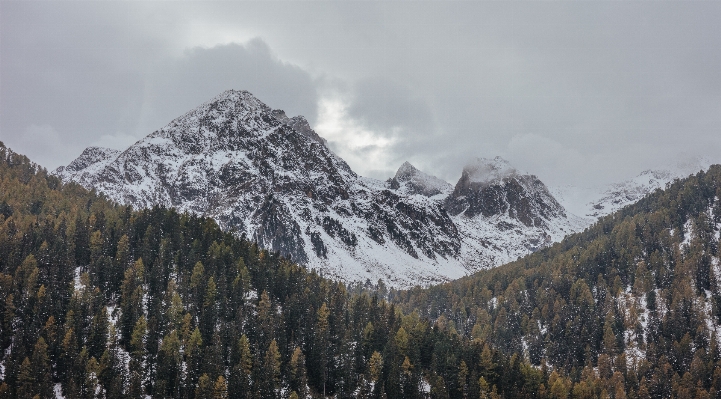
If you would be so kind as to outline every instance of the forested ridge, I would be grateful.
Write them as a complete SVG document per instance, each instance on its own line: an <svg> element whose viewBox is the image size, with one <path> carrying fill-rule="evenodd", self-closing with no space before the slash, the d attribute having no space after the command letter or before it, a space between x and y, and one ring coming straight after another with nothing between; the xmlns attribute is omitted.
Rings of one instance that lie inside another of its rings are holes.
<svg viewBox="0 0 721 399"><path fill-rule="evenodd" d="M599 221L588 230L516 262L440 286L388 293L388 299L330 281L246 240L220 230L214 221L161 208L135 211L73 184L65 184L25 157L0 145L0 363L0 397L130 398L151 397L203 398L402 397L463 398L646 398L655 397L714 398L721 387L721 363L716 334L721 316L719 253L721 166L693 176Z"/></svg>
<svg viewBox="0 0 721 399"><path fill-rule="evenodd" d="M719 230L721 219L721 166L715 165L709 170L672 183L666 190L659 190L638 202L600 220L586 231L568 237L558 244L506 265L438 286L390 292L391 300L405 311L415 310L423 317L450 324L466 339L489 343L506 354L517 354L537 366L544 364L557 372L559 377L547 384L551 396L561 398L609 397L614 398L704 398L721 396L721 358L718 345L718 333L721 320L721 267L719 263Z"/></svg>
<svg viewBox="0 0 721 399"><path fill-rule="evenodd" d="M405 314L376 295L350 294L343 284L331 281L219 229L214 221L160 208L138 211L114 203L75 184L65 184L25 157L0 146L0 342L3 356L0 362L0 396L16 398L42 398L60 396L67 398L173 397L184 398L411 397L535 397L549 377L546 369L532 367L519 356L506 355L484 342L465 338L443 320L433 323L412 312Z"/></svg>

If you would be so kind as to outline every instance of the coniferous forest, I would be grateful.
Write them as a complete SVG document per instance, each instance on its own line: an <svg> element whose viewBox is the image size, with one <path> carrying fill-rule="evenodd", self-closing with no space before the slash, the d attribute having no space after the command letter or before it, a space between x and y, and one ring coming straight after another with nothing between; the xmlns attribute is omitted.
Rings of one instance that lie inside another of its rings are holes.
<svg viewBox="0 0 721 399"><path fill-rule="evenodd" d="M587 230L516 262L439 286L386 293L367 292L330 281L244 239L220 230L214 221L161 208L138 210L116 204L75 184L65 184L34 163L0 144L0 342L2 346L0 398L141 398L302 398L306 397L431 398L711 398L721 390L721 358L716 333L721 321L721 278L718 249L721 214L721 166L693 176L597 222Z"/></svg>
<svg viewBox="0 0 721 399"><path fill-rule="evenodd" d="M521 354L536 367L550 367L554 370L545 386L548 396L560 398L608 397L613 398L708 398L721 396L721 357L718 332L721 325L721 266L719 262L719 230L721 219L721 166L716 166L672 184L664 191L659 190L638 202L600 220L584 232L567 237L560 243L512 263L440 286L391 293L392 301L405 311L414 310L422 317L451 324L467 339L488 343L505 354Z"/></svg>
<svg viewBox="0 0 721 399"><path fill-rule="evenodd" d="M4 147L0 148L0 289L2 293L0 338L4 352L0 393L3 397L44 398L62 394L66 398L176 397L181 398L410 397L533 396L547 377L517 355L506 355L487 344L462 337L451 324L433 323L414 312L405 313L373 294L350 295L346 288L219 229L214 221L160 208L138 211L117 205L75 184L65 185L25 157Z"/></svg>

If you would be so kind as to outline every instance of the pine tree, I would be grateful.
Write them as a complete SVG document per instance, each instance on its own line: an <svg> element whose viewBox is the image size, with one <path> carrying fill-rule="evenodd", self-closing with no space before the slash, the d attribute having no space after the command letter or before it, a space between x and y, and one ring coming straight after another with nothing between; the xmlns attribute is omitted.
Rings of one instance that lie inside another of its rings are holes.
<svg viewBox="0 0 721 399"><path fill-rule="evenodd" d="M228 389L227 384L225 379L221 374L216 380L213 390L213 399L228 399Z"/></svg>
<svg viewBox="0 0 721 399"><path fill-rule="evenodd" d="M100 306L97 313L92 317L87 344L91 355L99 358L106 349L108 340L108 318L107 311L105 306Z"/></svg>
<svg viewBox="0 0 721 399"><path fill-rule="evenodd" d="M193 305L196 311L202 309L203 291L204 286L205 288L205 269L202 263L199 260L194 266L192 272L190 280L191 298L192 298L191 302Z"/></svg>
<svg viewBox="0 0 721 399"><path fill-rule="evenodd" d="M103 371L100 363L98 363L94 356L88 360L85 370L85 379L83 396L86 398L100 398L104 397L102 386L99 378Z"/></svg>
<svg viewBox="0 0 721 399"><path fill-rule="evenodd" d="M201 375L201 368L203 352L203 342L201 334L198 328L196 327L188 338L184 344L186 365L187 369L184 384L185 387L190 387L195 385Z"/></svg>
<svg viewBox="0 0 721 399"><path fill-rule="evenodd" d="M312 366L315 370L317 383L317 388L322 389L324 396L327 390L326 386L328 379L329 358L328 354L329 346L329 324L328 320L330 312L326 303L323 303L317 312L317 319L315 324L314 333Z"/></svg>
<svg viewBox="0 0 721 399"><path fill-rule="evenodd" d="M266 290L261 293L257 307L257 318L258 332L257 345L262 348L267 347L274 338L274 326L275 322L270 298Z"/></svg>
<svg viewBox="0 0 721 399"><path fill-rule="evenodd" d="M383 368L383 359L380 353L376 351L374 351L368 363L368 368L369 378L371 382L376 383L380 380L382 368Z"/></svg>
<svg viewBox="0 0 721 399"><path fill-rule="evenodd" d="M121 288L121 297L120 302L121 314L120 325L121 335L123 343L129 343L135 326L138 320L143 314L143 310L142 303L144 295L144 290L143 286L145 269L142 259L138 259L134 264L125 271L125 276Z"/></svg>
<svg viewBox="0 0 721 399"><path fill-rule="evenodd" d="M275 340L272 340L267 351L266 352L263 363L263 381L261 381L261 395L263 398L274 399L278 397L280 386L281 359L277 344Z"/></svg>
<svg viewBox="0 0 721 399"><path fill-rule="evenodd" d="M67 395L74 395L77 391L76 389L77 381L81 378L75 367L78 362L78 358L79 354L77 344L77 339L73 328L69 328L65 334L61 344L61 351L60 360L58 368L59 369L61 381L65 382L64 389Z"/></svg>
<svg viewBox="0 0 721 399"><path fill-rule="evenodd" d="M410 361L409 357L405 356L404 360L401 366L401 376L400 383L402 388L403 396L406 397L417 397L419 393L418 392L418 383L414 373L414 367Z"/></svg>
<svg viewBox="0 0 721 399"><path fill-rule="evenodd" d="M165 388L165 392L157 392L172 397L177 396L177 388L180 382L181 360L181 344L177 332L173 330L163 338L160 348L157 361L158 369L156 373L157 380L162 381Z"/></svg>
<svg viewBox="0 0 721 399"><path fill-rule="evenodd" d="M242 399L246 399L251 397L251 378L253 371L253 356L251 352L249 340L245 334L243 334L238 341L238 361L233 367L229 381L229 391L236 395Z"/></svg>
<svg viewBox="0 0 721 399"><path fill-rule="evenodd" d="M469 372L468 367L464 360L461 360L459 367L458 376L458 387L459 391L464 399L468 397L469 393L469 389L468 380Z"/></svg>
<svg viewBox="0 0 721 399"><path fill-rule="evenodd" d="M147 371L145 359L147 354L146 348L147 328L147 323L144 316L140 316L133 329L130 341L130 359L129 366L132 373L137 373L137 376L131 373L131 384L138 384L138 381L132 380L132 378L141 379ZM140 393L144 392L146 387L140 386L133 389L138 389Z"/></svg>
<svg viewBox="0 0 721 399"><path fill-rule="evenodd" d="M217 311L217 303L216 299L217 295L217 286L214 278L212 275L208 280L205 290L205 296L203 302L202 312L203 328L202 332L205 339L210 340L215 330L215 326Z"/></svg>
<svg viewBox="0 0 721 399"><path fill-rule="evenodd" d="M31 360L32 370L32 374L36 384L34 389L42 397L50 397L53 393L53 386L50 360L48 354L48 347L43 337L40 337L36 343L33 351Z"/></svg>
<svg viewBox="0 0 721 399"><path fill-rule="evenodd" d="M36 394L36 380L33 374L33 368L29 359L30 358L25 357L20 367L17 378L17 399L32 399Z"/></svg>
<svg viewBox="0 0 721 399"><path fill-rule="evenodd" d="M290 378L289 383L290 389L297 393L300 397L305 397L307 392L306 393L307 380L305 358L300 347L296 347L293 352L290 360L289 369Z"/></svg>
<svg viewBox="0 0 721 399"><path fill-rule="evenodd" d="M195 399L213 399L214 395L214 384L208 375L209 374L202 374L199 379L197 387L195 391Z"/></svg>

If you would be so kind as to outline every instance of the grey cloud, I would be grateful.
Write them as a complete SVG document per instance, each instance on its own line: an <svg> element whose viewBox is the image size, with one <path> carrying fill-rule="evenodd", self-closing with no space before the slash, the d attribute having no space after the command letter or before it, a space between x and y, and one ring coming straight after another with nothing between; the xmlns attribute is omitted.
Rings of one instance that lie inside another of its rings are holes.
<svg viewBox="0 0 721 399"><path fill-rule="evenodd" d="M187 51L180 57L171 58L162 63L155 71L154 78L150 81L146 99L149 115L143 125L159 127L203 102L228 89L239 89L248 90L261 100L273 108L284 109L289 116L303 115L313 124L317 115L317 96L316 83L306 71L294 65L281 61L274 56L266 43L258 38L243 45L237 44L222 45L210 48L194 48Z"/></svg>
<svg viewBox="0 0 721 399"><path fill-rule="evenodd" d="M427 172L454 182L468 158L499 156L553 184L605 183L630 177L644 169L671 164L679 154L707 156L721 162L721 41L721 2L591 2L328 2L78 3L0 3L0 113L0 137L9 144L32 125L35 132L56 132L62 140L78 147L115 137L141 136L229 87L248 89L271 106L315 120L317 102L328 82L346 87L348 117L381 137L394 137L393 145L380 152L371 142L364 150L383 155L385 165L368 165L359 154L351 167L379 178L406 159ZM191 39L210 37L204 48L189 49ZM35 150L38 156L56 156Z"/></svg>
<svg viewBox="0 0 721 399"><path fill-rule="evenodd" d="M387 79L380 77L362 79L356 82L349 111L349 116L356 118L371 128L383 130L398 128L410 130L414 134L423 133L434 129L434 123L431 109L424 101L413 94L410 89Z"/></svg>
<svg viewBox="0 0 721 399"><path fill-rule="evenodd" d="M317 99L314 82L308 73L275 57L266 43L258 38L247 43L176 51L172 32L179 32L183 26L173 22L147 23L147 15L156 15L154 10L141 13L131 4L109 3L19 3L1 2L0 7L0 105L0 140L49 168L68 163L89 145L107 145L123 148L199 104L230 88L248 89L272 107L285 109L290 115L303 114L314 124Z"/></svg>

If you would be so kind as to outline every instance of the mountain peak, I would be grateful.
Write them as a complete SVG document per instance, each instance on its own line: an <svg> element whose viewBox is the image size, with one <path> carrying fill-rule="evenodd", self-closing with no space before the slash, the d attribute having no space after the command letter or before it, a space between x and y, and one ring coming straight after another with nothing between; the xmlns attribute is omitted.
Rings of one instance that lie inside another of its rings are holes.
<svg viewBox="0 0 721 399"><path fill-rule="evenodd" d="M468 178L469 182L474 183L488 184L494 182L502 180L503 178L513 176L519 173L508 161L498 156L492 159L482 158L477 158L467 164L464 168L463 172Z"/></svg>
<svg viewBox="0 0 721 399"><path fill-rule="evenodd" d="M399 180L406 180L412 176L419 172L422 173L409 162L405 161L399 168L395 174L395 178Z"/></svg>
<svg viewBox="0 0 721 399"><path fill-rule="evenodd" d="M253 94L246 90L229 89L222 92L210 101L213 102L219 100L230 99L234 100L243 99L257 99Z"/></svg>
<svg viewBox="0 0 721 399"><path fill-rule="evenodd" d="M507 161L499 156L492 159L478 158L464 167L463 174L456 185L452 194L446 201L446 207L451 215L463 214L471 218L480 215L487 218L505 215L521 222L527 226L547 226L547 222L558 217L566 217L565 210L548 191L545 185L535 176L520 172Z"/></svg>
<svg viewBox="0 0 721 399"><path fill-rule="evenodd" d="M121 153L121 151L109 148L94 146L86 148L79 157L74 160L68 165L64 167L62 166L56 169L55 173L61 173L63 172L70 173L84 170L93 165L114 159Z"/></svg>
<svg viewBox="0 0 721 399"><path fill-rule="evenodd" d="M449 193L452 189L452 185L434 176L426 174L415 167L407 161L400 166L395 175L391 180L391 188L396 189L402 189L409 194L420 194L429 197L443 193Z"/></svg>
<svg viewBox="0 0 721 399"><path fill-rule="evenodd" d="M245 90L227 90L135 143L123 152L95 147L87 149L78 159L56 174L65 181L74 181L104 193L116 202L141 208L161 205L214 218L222 228L250 237L263 248L278 252L294 261L350 281L386 279L396 285L412 285L443 281L480 268L494 266L545 245L549 234L558 240L564 230L555 227L568 225L564 215L545 209L542 184L527 180L535 177L519 176L494 185L470 184L464 198L458 198L458 209L471 209L462 215L452 214L444 206L454 189L451 184L421 171L408 162L402 164L393 178L387 183L357 176L344 161L333 153L302 116L289 117L284 111L270 108ZM513 168L500 158L479 160L469 169L475 178L507 174ZM481 200L492 197L499 199L499 209L492 209ZM502 218L468 218L483 211Z"/></svg>

